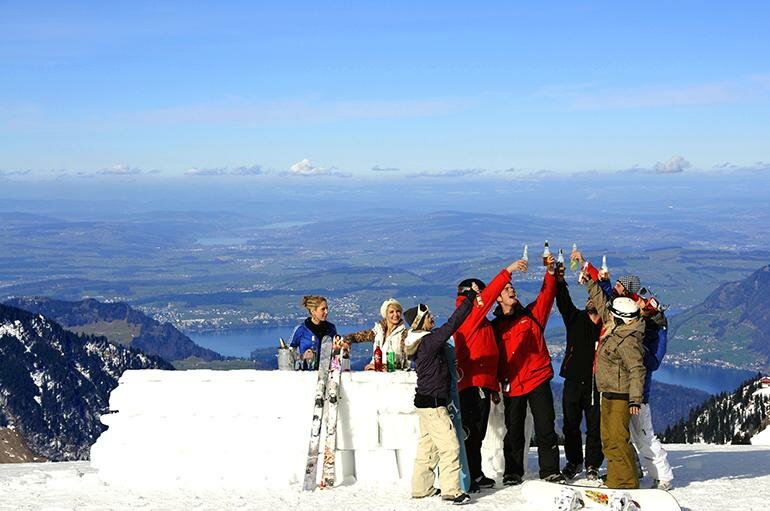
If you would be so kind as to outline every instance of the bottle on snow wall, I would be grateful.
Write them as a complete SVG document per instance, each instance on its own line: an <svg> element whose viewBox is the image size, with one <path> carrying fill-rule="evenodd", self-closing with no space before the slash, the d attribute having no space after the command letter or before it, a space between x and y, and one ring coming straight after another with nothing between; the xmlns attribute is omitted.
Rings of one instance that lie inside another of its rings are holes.
<svg viewBox="0 0 770 511"><path fill-rule="evenodd" d="M376 345L374 352L374 370L378 372L383 372L383 365L382 358L383 354L381 349L379 345Z"/></svg>

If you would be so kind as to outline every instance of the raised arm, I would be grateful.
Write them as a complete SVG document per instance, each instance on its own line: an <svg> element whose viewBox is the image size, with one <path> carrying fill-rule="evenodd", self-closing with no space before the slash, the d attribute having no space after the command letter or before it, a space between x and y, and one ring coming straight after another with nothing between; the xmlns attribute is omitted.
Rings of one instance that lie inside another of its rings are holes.
<svg viewBox="0 0 770 511"><path fill-rule="evenodd" d="M421 342L423 347L427 347L429 351L434 352L443 349L443 345L456 331L467 317L470 312L476 296L472 296L464 299L444 324L423 337Z"/></svg>
<svg viewBox="0 0 770 511"><path fill-rule="evenodd" d="M344 336L343 341L349 343L374 342L375 338L375 334L374 329L367 329L361 331L348 334Z"/></svg>
<svg viewBox="0 0 770 511"><path fill-rule="evenodd" d="M608 299L604 292L596 281L590 280L585 284L590 298L595 306L603 321L608 325L611 321L611 317L607 307Z"/></svg>
<svg viewBox="0 0 770 511"><path fill-rule="evenodd" d="M569 326L575 319L580 312L572 301L566 281L562 280L557 282L556 301L557 307L562 317L565 326Z"/></svg>
<svg viewBox="0 0 770 511"><path fill-rule="evenodd" d="M495 278L482 290L480 294L483 305L481 306L474 305L468 316L463 324L463 332L471 332L475 330L486 316L507 283L510 281L512 268L517 268L516 263L512 263L508 268L501 270Z"/></svg>
<svg viewBox="0 0 770 511"><path fill-rule="evenodd" d="M527 306L531 311L533 316L544 330L555 299L557 288L557 283L555 275L549 271L545 273L543 284L536 300Z"/></svg>

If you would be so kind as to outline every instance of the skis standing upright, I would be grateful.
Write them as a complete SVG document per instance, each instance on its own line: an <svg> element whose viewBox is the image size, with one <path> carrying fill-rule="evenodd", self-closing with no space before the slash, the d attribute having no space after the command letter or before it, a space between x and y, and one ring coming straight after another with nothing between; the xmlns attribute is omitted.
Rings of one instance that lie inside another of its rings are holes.
<svg viewBox="0 0 770 511"><path fill-rule="evenodd" d="M308 452L303 490L310 491L316 488L317 469L320 441L321 428L324 416L328 403L326 396L327 379L329 375L333 344L333 340L330 336L326 336L322 339L320 352L318 360L318 375L315 398Z"/></svg>
<svg viewBox="0 0 770 511"><path fill-rule="evenodd" d="M334 487L336 475L335 462L336 464L336 435L338 411L338 401L341 376L341 364L340 355L336 347L331 359L331 368L329 373L326 394L328 409L326 413L326 437L324 447L322 474L320 485L322 489Z"/></svg>

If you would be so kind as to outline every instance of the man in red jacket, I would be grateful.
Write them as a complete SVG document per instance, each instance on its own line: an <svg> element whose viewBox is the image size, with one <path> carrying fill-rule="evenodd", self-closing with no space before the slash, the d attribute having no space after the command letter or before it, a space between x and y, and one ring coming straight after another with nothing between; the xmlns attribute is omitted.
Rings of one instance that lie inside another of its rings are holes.
<svg viewBox="0 0 770 511"><path fill-rule="evenodd" d="M546 481L564 483L565 479L559 469L559 450L554 426L555 418L553 399L550 383L554 373L544 336L545 327L556 295L557 283L553 257L549 255L547 269L541 290L535 301L524 307L519 302L515 289L510 284L505 287L497 300L499 305L494 312L495 318L492 323L496 336L500 355L498 377L503 384L506 431L504 442L504 454L505 466L503 485L521 484L524 474L523 457L525 452L524 429L527 405L531 408L538 445L539 476Z"/></svg>
<svg viewBox="0 0 770 511"><path fill-rule="evenodd" d="M494 331L490 322L486 316L505 286L510 282L512 272L516 270L526 271L526 261L515 261L502 271L486 286L483 281L474 278L464 280L458 284L457 301L458 306L471 293L480 290L475 300L473 309L454 335L456 350L458 370L460 377L458 384L462 422L466 435L465 445L471 481L470 492L478 492L482 488L492 488L496 482L482 473L481 447L486 432L490 410L490 400L496 404L500 402L497 374L498 364L498 351Z"/></svg>

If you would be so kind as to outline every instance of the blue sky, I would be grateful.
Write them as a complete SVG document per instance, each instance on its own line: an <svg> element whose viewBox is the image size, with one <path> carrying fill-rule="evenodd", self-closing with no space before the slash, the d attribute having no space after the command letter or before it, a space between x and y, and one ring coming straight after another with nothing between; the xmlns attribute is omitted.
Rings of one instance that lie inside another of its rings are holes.
<svg viewBox="0 0 770 511"><path fill-rule="evenodd" d="M418 2L165 2L4 2L0 6L0 177L61 176L205 177L308 174L368 179L433 175L472 178L513 170L517 173L645 170L668 173L742 169L770 170L770 5L766 2L552 2L545 5L520 2Z"/></svg>

